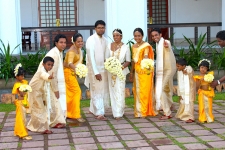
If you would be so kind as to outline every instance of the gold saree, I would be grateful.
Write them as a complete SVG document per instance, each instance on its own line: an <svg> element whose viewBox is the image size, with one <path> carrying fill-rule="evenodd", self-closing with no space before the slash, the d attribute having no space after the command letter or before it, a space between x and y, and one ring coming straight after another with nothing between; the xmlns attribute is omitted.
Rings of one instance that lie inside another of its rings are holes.
<svg viewBox="0 0 225 150"><path fill-rule="evenodd" d="M82 94L74 70L73 70L68 67L69 63L74 63L72 64L76 65L81 61L79 60L83 58L79 55L81 54L76 54L76 53L72 51L68 51L66 54L66 56L64 62L64 73L66 85L66 91L67 109L67 117L76 119L81 118L80 111L80 104L81 94ZM81 50L80 53L82 53Z"/></svg>
<svg viewBox="0 0 225 150"><path fill-rule="evenodd" d="M27 100L27 93L24 98L24 100L20 100L16 99L14 103L15 103L16 107L16 114L14 130L14 134L15 136L24 137L28 135L28 133L26 127L26 110L25 105L26 107L28 103ZM22 80L22 82L17 82L15 83L13 88L12 93L13 94L17 95L19 93L18 89L22 84L26 84L29 83L25 80Z"/></svg>
<svg viewBox="0 0 225 150"><path fill-rule="evenodd" d="M214 117L212 112L212 108L213 98L215 96L214 91L214 89L210 87L210 83L203 80L201 80L204 77L197 75L195 76L194 77L195 80L200 80L200 89L199 87L198 94L199 110L199 121L203 123L206 122L212 122L214 121ZM201 90L201 86L206 86L204 85L208 85L208 90L202 89ZM212 74L213 76L214 72L212 71L207 74Z"/></svg>
<svg viewBox="0 0 225 150"><path fill-rule="evenodd" d="M157 112L155 110L155 100L153 97L154 92L153 91L153 79L154 71L149 73L147 70L145 70L141 69L141 62L144 58L144 55L148 54L148 58L155 60L154 59L154 54L152 48L148 43L145 43L140 46L141 47L135 48L134 47L132 48L133 54L133 58L135 65L134 64L135 73L133 87L133 91L135 103L134 113L135 117L140 117L153 116L157 115Z"/></svg>

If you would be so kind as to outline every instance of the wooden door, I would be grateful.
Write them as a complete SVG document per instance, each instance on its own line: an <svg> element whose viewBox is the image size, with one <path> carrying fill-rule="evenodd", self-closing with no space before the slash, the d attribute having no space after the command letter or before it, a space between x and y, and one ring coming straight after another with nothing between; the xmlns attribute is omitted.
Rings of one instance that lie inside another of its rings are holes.
<svg viewBox="0 0 225 150"><path fill-rule="evenodd" d="M42 27L48 27L67 26L76 26L77 24L77 9L76 0L40 0L38 1L39 7L39 26ZM55 32L51 32L51 36L49 32L41 32L41 41L40 46L42 47L46 46L49 50L53 45L50 45L51 42L49 41L53 41L55 36L60 33L66 35L67 39L67 48L71 46L72 43L70 41L71 38L75 32L73 31L53 31Z"/></svg>
<svg viewBox="0 0 225 150"><path fill-rule="evenodd" d="M148 15L149 23L152 24L167 24L168 22L168 0L147 0L148 8ZM161 31L164 38L167 39L169 38L169 32L168 28L161 28ZM148 29L148 35L150 42L151 40L151 35L150 33L151 29Z"/></svg>

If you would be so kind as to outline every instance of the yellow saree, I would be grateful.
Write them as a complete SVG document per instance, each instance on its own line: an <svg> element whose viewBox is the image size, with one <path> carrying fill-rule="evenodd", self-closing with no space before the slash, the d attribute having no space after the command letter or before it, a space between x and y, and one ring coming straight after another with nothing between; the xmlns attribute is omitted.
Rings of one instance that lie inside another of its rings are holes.
<svg viewBox="0 0 225 150"><path fill-rule="evenodd" d="M133 54L134 65L135 73L133 86L133 90L135 105L134 113L135 117L140 117L153 116L157 115L157 112L155 110L155 100L153 97L154 92L153 91L153 79L154 71L149 73L147 70L145 70L141 69L141 61L144 59L144 55L148 55L148 59L149 58L154 60L154 54L151 46L147 43L143 43L140 47L136 48L134 47L132 48Z"/></svg>
<svg viewBox="0 0 225 150"><path fill-rule="evenodd" d="M77 78L74 71L68 67L69 65L69 63L74 63L72 64L76 65L81 62L82 58L81 52L80 50L80 54L77 54L73 51L68 51L66 54L66 56L64 62L64 73L66 85L66 92L67 110L67 117L70 118L76 119L81 118L80 111L80 104L81 94L81 90L78 83Z"/></svg>
<svg viewBox="0 0 225 150"><path fill-rule="evenodd" d="M26 110L25 105L26 107L28 103L27 100L27 93L24 97L24 100L20 100L16 99L15 101L16 109L16 114L14 130L14 134L15 136L19 136L20 138L23 137L27 136L28 134L25 124L26 124ZM29 83L25 80L22 80L22 82L16 82L13 87L12 92L12 94L18 95L19 93L18 88L23 84L27 84Z"/></svg>
<svg viewBox="0 0 225 150"><path fill-rule="evenodd" d="M214 121L214 117L212 113L212 109L213 97L215 96L214 91L214 89L210 87L210 83L203 80L203 76L197 75L194 76L195 81L199 81L200 82L200 86L198 90L198 94L199 110L199 121L203 123L206 122L212 122ZM208 88L207 90L203 89L201 89L201 86L208 86ZM212 71L207 74L212 74L213 76L214 72Z"/></svg>

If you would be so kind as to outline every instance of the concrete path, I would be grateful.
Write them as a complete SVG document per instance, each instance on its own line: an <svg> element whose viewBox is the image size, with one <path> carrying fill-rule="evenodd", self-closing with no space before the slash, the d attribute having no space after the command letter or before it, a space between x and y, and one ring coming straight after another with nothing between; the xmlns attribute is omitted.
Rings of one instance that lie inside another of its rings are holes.
<svg viewBox="0 0 225 150"><path fill-rule="evenodd" d="M106 116L108 117L109 121L97 121L92 115L88 113L88 108L83 108L83 116L87 119L86 123L81 124L73 120L67 120L68 124L66 128L62 129L52 129L54 133L53 134L45 135L38 133L28 132L33 138L33 140L29 141L22 140L17 137L13 136L13 129L15 116L15 112L12 112L7 115L0 111L0 121L2 130L0 130L0 149L37 150L92 150L97 149L136 150L168 150L191 149L225 149L225 100L216 100L213 106L214 110L213 111L215 118L215 122L202 124L197 121L193 123L188 124L173 117L172 119L164 121L158 119L160 115L153 117L148 117L145 119L136 119L133 115L133 108L126 108L124 117L119 122L112 118L111 110L107 110ZM198 106L195 104L195 115L197 120L198 113L197 115ZM176 115L174 111L172 115Z"/></svg>

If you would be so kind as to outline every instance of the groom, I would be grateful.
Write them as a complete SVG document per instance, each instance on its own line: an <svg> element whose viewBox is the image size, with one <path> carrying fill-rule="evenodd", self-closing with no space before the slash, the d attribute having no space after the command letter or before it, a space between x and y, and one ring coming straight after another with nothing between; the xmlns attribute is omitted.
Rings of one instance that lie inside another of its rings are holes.
<svg viewBox="0 0 225 150"><path fill-rule="evenodd" d="M96 33L95 33L88 38L86 44L86 49L87 53L86 57L87 59L88 75L85 79L85 84L90 90L91 96L90 107L89 111L96 116L96 119L101 120L106 120L108 119L104 116L105 112L105 107L109 107L109 95L108 86L107 73L104 68L105 53L107 49L107 41L105 37L103 35L105 32L105 22L101 20L97 20L95 24L95 29Z"/></svg>

